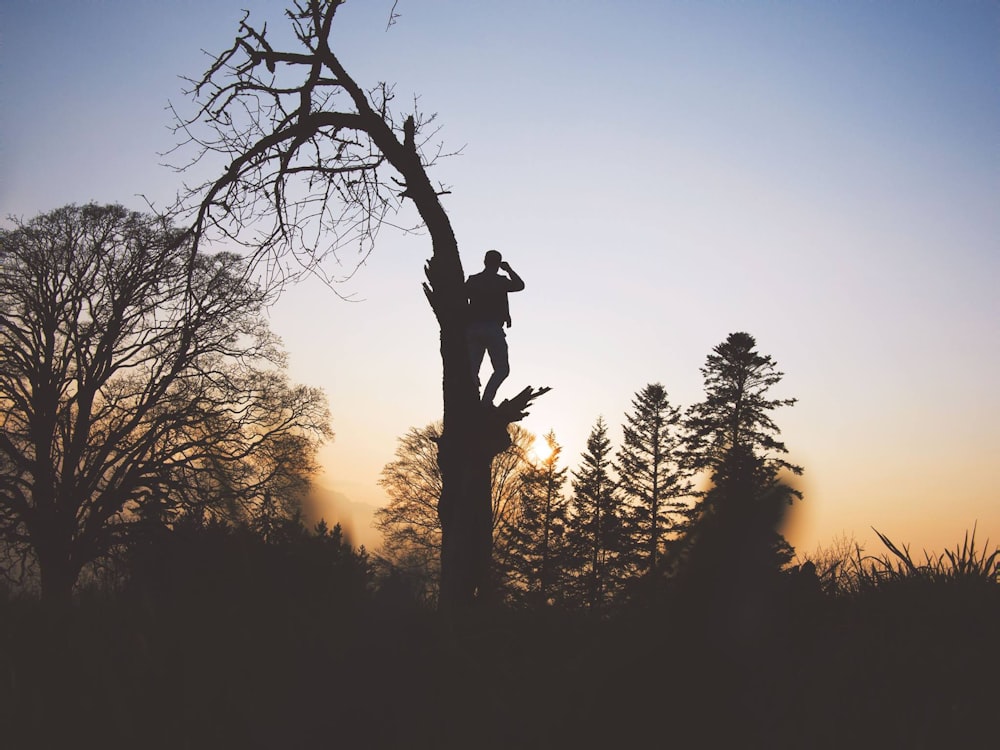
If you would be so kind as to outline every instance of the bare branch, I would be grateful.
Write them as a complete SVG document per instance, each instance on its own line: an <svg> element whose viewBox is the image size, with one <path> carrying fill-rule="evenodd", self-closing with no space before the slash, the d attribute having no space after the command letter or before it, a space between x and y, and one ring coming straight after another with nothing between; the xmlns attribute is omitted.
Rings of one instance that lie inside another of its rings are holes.
<svg viewBox="0 0 1000 750"><path fill-rule="evenodd" d="M168 157L185 157L172 168L187 173L220 166L214 178L186 187L173 210L191 217L194 241L219 238L245 247L254 266L265 274L265 282L277 286L308 273L336 282L350 278L370 254L379 230L399 212L402 199L414 197L404 175L401 191L395 177L422 170L446 154L440 145L429 160L422 153L437 130L425 128L435 118L422 115L416 105L400 124L392 110L393 88L382 82L367 92L348 75L329 45L329 34L339 0L296 0L286 13L305 51L277 49L267 37L267 27L256 28L245 13L233 44L214 57L202 77L190 80L194 111L185 117L171 104L179 141ZM337 276L323 269L329 259L348 270ZM349 248L357 249L352 262L342 255ZM448 192L444 189L428 193L435 198Z"/></svg>
<svg viewBox="0 0 1000 750"><path fill-rule="evenodd" d="M393 4L390 10L389 16L386 27L387 32L396 22L401 15L401 14L397 12L398 0L394 0Z"/></svg>

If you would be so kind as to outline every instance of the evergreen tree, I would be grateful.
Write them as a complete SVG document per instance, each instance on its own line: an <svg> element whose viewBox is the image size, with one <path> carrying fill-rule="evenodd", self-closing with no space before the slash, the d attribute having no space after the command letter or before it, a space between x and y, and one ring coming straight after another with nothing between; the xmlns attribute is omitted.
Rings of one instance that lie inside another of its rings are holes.
<svg viewBox="0 0 1000 750"><path fill-rule="evenodd" d="M559 599L565 544L567 502L562 493L569 469L558 466L562 449L556 439L554 432L550 430L545 436L549 456L532 465L523 475L521 502L517 523L513 528L508 577L512 585L512 597L516 600L544 605Z"/></svg>
<svg viewBox="0 0 1000 750"><path fill-rule="evenodd" d="M729 334L725 342L716 346L701 369L705 386L705 400L691 407L684 422L690 433L689 446L695 468L713 470L722 464L731 447L741 446L762 459L769 468L776 472L783 469L799 475L803 469L786 461L780 456L787 453L787 447L776 437L781 433L769 414L775 409L796 404L796 399L770 399L766 397L768 391L782 380L784 374L776 370L776 362L768 355L762 355L755 350L756 340L745 331Z"/></svg>
<svg viewBox="0 0 1000 750"><path fill-rule="evenodd" d="M623 445L617 456L616 468L622 493L627 502L626 511L629 563L641 576L651 575L659 565L666 535L675 529L677 513L686 507L678 500L692 493L689 471L683 465L683 439L680 433L681 410L671 405L665 388L659 383L652 383L637 392L632 402L633 410L627 414L623 430Z"/></svg>
<svg viewBox="0 0 1000 750"><path fill-rule="evenodd" d="M706 399L688 410L689 448L693 466L710 472L712 485L692 512L681 548L685 575L705 592L713 592L716 604L728 607L762 598L780 567L790 559L793 550L780 533L781 522L789 504L801 494L779 478L782 470L801 475L802 468L783 459L788 450L778 438L780 431L769 414L776 408L794 405L796 399L770 399L766 394L783 378L771 357L757 353L753 336L743 332L730 334L725 342L715 347L701 371L705 380Z"/></svg>
<svg viewBox="0 0 1000 750"><path fill-rule="evenodd" d="M623 543L623 524L617 483L612 475L611 445L603 418L598 418L588 438L579 469L573 472L571 507L567 528L567 540L571 556L569 564L575 584L570 587L573 600L596 611L603 611L618 591L623 576L620 568Z"/></svg>

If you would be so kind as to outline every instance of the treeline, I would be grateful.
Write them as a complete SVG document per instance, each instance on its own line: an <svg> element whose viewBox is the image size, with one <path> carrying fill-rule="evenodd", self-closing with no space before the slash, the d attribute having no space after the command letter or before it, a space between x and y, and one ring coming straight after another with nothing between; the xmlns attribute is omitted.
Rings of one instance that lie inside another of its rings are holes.
<svg viewBox="0 0 1000 750"><path fill-rule="evenodd" d="M803 471L785 459L787 452L772 414L777 408L794 405L795 399L775 399L769 393L783 378L771 356L758 353L754 337L739 331L712 349L703 368L705 399L684 409L672 403L662 383L651 383L636 393L623 423L621 447L613 448L604 418L597 419L574 471L561 464L561 448L553 432L545 436L544 458L536 458L535 437L514 425L511 447L493 461L493 590L481 594L515 604L557 606L603 613L650 596L660 585L714 587L731 584L737 576L741 586L772 588L782 584L776 578L795 553L779 531L786 509L801 495L786 479ZM385 541L378 558L399 576L409 578L415 596L434 600L440 535L435 503L442 486L435 456L440 423L410 430L400 441L395 459L384 468L381 481L391 501L375 515ZM708 481L709 490L699 490L699 479Z"/></svg>
<svg viewBox="0 0 1000 750"><path fill-rule="evenodd" d="M616 449L599 419L574 471L566 467L554 434L536 457L533 436L514 426L511 447L493 462L494 586L480 595L482 606L444 617L434 609L440 485L435 426L409 431L382 476L392 501L379 516L387 542L376 556L352 546L337 526L307 526L299 513L318 441L329 433L323 394L286 382L280 349L259 314L264 298L236 256L193 254L183 235L157 220L113 206L66 207L0 233L0 536L5 584L0 587L0 746L15 748L301 748L343 744L387 748L598 748L670 743L688 747L948 747L988 738L998 691L967 677L1000 669L995 623L1000 621L999 551L978 547L974 535L940 556L917 559L887 538L882 558L849 544L796 567L780 530L782 513L797 496L772 413L793 402L768 396L782 376L747 333L734 333L712 350L704 366L705 398L682 411L655 382L637 392Z"/></svg>

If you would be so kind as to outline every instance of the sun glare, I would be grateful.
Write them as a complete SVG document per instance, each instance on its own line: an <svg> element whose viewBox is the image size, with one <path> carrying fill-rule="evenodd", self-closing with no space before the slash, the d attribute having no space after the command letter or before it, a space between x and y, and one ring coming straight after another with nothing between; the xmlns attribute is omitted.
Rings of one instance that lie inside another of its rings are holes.
<svg viewBox="0 0 1000 750"><path fill-rule="evenodd" d="M528 451L528 457L531 462L536 465L542 465L550 460L554 452L553 448L541 437L537 437Z"/></svg>

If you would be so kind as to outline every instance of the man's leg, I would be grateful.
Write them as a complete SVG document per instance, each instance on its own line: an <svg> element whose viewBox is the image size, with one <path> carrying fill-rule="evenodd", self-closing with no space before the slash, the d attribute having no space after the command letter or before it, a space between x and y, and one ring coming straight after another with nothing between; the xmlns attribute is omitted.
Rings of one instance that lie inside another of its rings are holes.
<svg viewBox="0 0 1000 750"><path fill-rule="evenodd" d="M487 339L486 346L493 369L493 373L486 385L482 395L482 399L484 403L492 404L500 384L506 379L510 372L509 365L508 348L505 334L499 324Z"/></svg>

